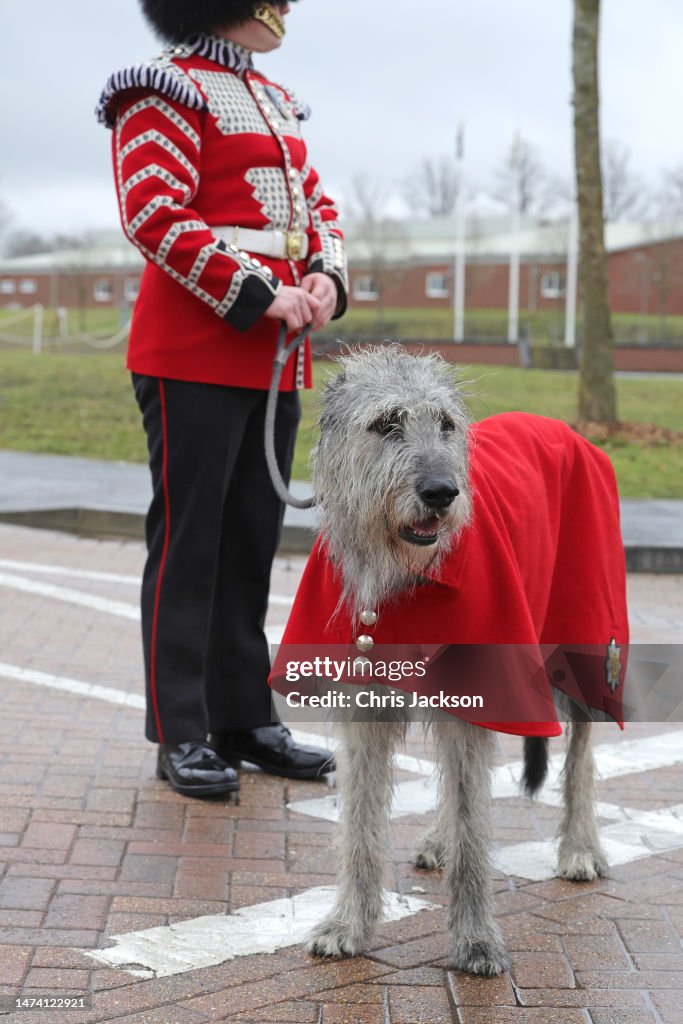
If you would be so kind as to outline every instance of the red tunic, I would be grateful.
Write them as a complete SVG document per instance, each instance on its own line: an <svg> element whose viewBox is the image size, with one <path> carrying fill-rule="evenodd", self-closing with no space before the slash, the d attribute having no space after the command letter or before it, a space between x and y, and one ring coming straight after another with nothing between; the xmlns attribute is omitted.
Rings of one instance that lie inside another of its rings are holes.
<svg viewBox="0 0 683 1024"><path fill-rule="evenodd" d="M309 112L289 93L252 69L250 53L223 39L202 37L166 52L154 61L116 73L106 85L98 109L99 120L113 128L113 157L122 223L126 233L147 259L131 327L127 366L135 372L176 379L268 389L278 329L277 321L262 317L282 284L297 284L305 273L321 271L334 277L340 298L336 316L345 307L346 275L342 238L333 202L324 195L316 172L310 167L299 125ZM213 232L222 226L302 232L308 237L309 250L306 259L271 258L248 252ZM308 343L289 362L282 376L282 390L312 386Z"/></svg>
<svg viewBox="0 0 683 1024"><path fill-rule="evenodd" d="M534 653L558 688L621 721L622 663L615 692L607 681L606 663L612 639L625 655L628 639L624 554L620 531L618 498L613 470L608 457L561 422L518 412L493 416L473 426L470 434L473 517L436 571L427 571L428 583L399 595L379 608L376 626L355 628L347 609L334 616L341 594L340 579L323 540L319 539L308 561L280 647L272 678L276 688L290 645L308 645L312 654L318 645L353 645L359 632L370 634L377 645L516 645L499 650L509 677L528 690L500 693L500 715L517 721L477 722L502 731L528 735L556 735L561 731L557 721L538 721L539 717L555 718L545 672L541 691L538 673L522 671ZM533 722L523 721L525 709L534 708Z"/></svg>

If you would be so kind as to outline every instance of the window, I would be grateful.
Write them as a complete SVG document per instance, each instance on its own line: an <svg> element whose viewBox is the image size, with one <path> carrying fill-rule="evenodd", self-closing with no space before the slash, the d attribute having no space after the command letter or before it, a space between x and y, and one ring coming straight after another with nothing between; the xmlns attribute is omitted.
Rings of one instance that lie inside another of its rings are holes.
<svg viewBox="0 0 683 1024"><path fill-rule="evenodd" d="M362 301L370 301L375 300L379 297L379 293L376 280L370 275L355 277L353 293L355 299Z"/></svg>
<svg viewBox="0 0 683 1024"><path fill-rule="evenodd" d="M138 297L140 285L140 280L137 278L127 278L124 283L124 298L126 302L134 303Z"/></svg>
<svg viewBox="0 0 683 1024"><path fill-rule="evenodd" d="M444 298L448 297L450 292L448 274L441 272L430 272L426 274L425 285L425 293L428 298Z"/></svg>
<svg viewBox="0 0 683 1024"><path fill-rule="evenodd" d="M19 293L27 295L37 293L37 283L35 279L22 279L19 283Z"/></svg>
<svg viewBox="0 0 683 1024"><path fill-rule="evenodd" d="M111 281L107 279L101 279L94 282L93 297L96 302L111 302L113 294Z"/></svg>
<svg viewBox="0 0 683 1024"><path fill-rule="evenodd" d="M0 282L0 294L7 295L16 293L16 282L11 279L2 279Z"/></svg>
<svg viewBox="0 0 683 1024"><path fill-rule="evenodd" d="M557 272L548 272L541 275L540 288L541 296L545 298L559 298L565 295L566 285L565 276Z"/></svg>

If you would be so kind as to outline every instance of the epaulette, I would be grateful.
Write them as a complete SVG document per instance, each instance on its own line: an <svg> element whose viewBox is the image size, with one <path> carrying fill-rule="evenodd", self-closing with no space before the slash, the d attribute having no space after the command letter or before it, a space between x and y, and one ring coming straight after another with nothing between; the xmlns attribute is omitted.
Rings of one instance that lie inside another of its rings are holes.
<svg viewBox="0 0 683 1024"><path fill-rule="evenodd" d="M202 94L187 74L171 60L171 54L163 53L158 57L146 62L125 68L112 74L105 85L95 110L98 122L110 128L114 126L115 112L111 108L113 99L119 94L128 90L139 88L151 89L172 99L191 109L199 110L206 109L206 100Z"/></svg>

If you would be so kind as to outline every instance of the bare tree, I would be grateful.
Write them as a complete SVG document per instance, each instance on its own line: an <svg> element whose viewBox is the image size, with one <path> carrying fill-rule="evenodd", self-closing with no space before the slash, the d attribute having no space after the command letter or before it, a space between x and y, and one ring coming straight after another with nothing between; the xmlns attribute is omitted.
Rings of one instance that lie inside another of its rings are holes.
<svg viewBox="0 0 683 1024"><path fill-rule="evenodd" d="M50 239L34 231L26 229L19 229L12 232L6 237L5 246L5 250L8 258L31 255L43 252L51 251L53 247Z"/></svg>
<svg viewBox="0 0 683 1024"><path fill-rule="evenodd" d="M417 169L403 182L402 192L405 203L412 214L425 214L431 217L449 216L454 212L457 200L459 187L459 179L456 160L445 156L435 159L424 159Z"/></svg>
<svg viewBox="0 0 683 1024"><path fill-rule="evenodd" d="M614 383L613 335L608 300L607 265L604 240L603 198L600 150L598 72L598 48L600 0L574 0L573 55L575 165L580 229L580 256L579 273L583 303L583 337L579 383L578 412L580 420L611 424L617 421L616 393Z"/></svg>
<svg viewBox="0 0 683 1024"><path fill-rule="evenodd" d="M12 217L8 207L1 199L0 201L0 247L4 250L6 247L6 239L7 233L12 221Z"/></svg>
<svg viewBox="0 0 683 1024"><path fill-rule="evenodd" d="M667 218L674 218L683 216L683 163L677 167L664 172L663 185L659 198L662 215Z"/></svg>
<svg viewBox="0 0 683 1024"><path fill-rule="evenodd" d="M53 252L63 249L84 249L93 243L88 232L80 235L75 235L60 233L53 235L42 235L35 231L27 229L19 229L7 235L5 243L5 251L9 257L27 256L42 253Z"/></svg>
<svg viewBox="0 0 683 1024"><path fill-rule="evenodd" d="M387 260L387 247L390 242L396 242L402 235L401 224L386 213L389 196L388 191L384 185L363 174L359 174L352 179L344 206L347 216L352 220L354 237L364 244L367 254L364 263L366 272L372 279L377 297L376 302L377 318L381 321L384 316L384 293L388 284L394 280L400 271Z"/></svg>
<svg viewBox="0 0 683 1024"><path fill-rule="evenodd" d="M345 195L344 207L346 215L354 220L369 225L377 225L384 219L389 198L389 191L385 185L366 174L361 173L354 176Z"/></svg>
<svg viewBox="0 0 683 1024"><path fill-rule="evenodd" d="M645 187L641 180L633 171L631 165L631 151L627 146L616 140L607 140L603 148L602 165L604 213L605 222L621 222L628 217L639 219L645 214L648 203L648 199Z"/></svg>
<svg viewBox="0 0 683 1024"><path fill-rule="evenodd" d="M538 155L536 147L522 137L516 137L511 146L504 160L494 172L494 178L491 195L512 210L516 208L521 215L543 214L553 203L553 187L549 176Z"/></svg>

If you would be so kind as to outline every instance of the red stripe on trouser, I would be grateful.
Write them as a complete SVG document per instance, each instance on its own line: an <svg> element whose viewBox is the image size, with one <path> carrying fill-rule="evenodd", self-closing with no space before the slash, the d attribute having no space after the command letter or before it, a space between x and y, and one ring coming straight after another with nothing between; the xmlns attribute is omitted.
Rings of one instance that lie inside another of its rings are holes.
<svg viewBox="0 0 683 1024"><path fill-rule="evenodd" d="M160 598L163 575L169 542L170 532L170 505L168 483L168 447L166 405L163 380L159 380L159 389L161 405L163 454L162 459L162 476L165 512L165 519L164 542L157 580L155 594L150 653L150 690L157 731L160 743L164 743L164 738L160 718L157 698L156 675L156 648Z"/></svg>

